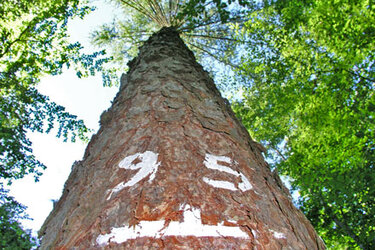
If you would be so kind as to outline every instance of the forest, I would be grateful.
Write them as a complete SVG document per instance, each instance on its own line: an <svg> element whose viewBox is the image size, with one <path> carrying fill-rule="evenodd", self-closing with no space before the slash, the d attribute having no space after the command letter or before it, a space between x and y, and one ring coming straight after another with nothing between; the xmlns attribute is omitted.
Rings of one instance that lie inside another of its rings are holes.
<svg viewBox="0 0 375 250"><path fill-rule="evenodd" d="M272 170L289 180L295 204L308 218L329 249L373 249L375 245L375 177L374 167L375 155L374 115L375 107L375 7L371 0L258 0L212 0L111 0L123 13L123 18L97 28L90 38L98 51L87 55L79 41L71 44L67 38L67 26L70 20L83 17L94 10L89 2L77 0L55 0L47 1L5 0L0 3L0 180L0 247L6 249L30 249L38 244L29 231L21 226L20 219L25 218L25 207L7 193L12 181L31 175L37 181L47 167L34 156L31 142L27 136L28 132L48 133L52 131L63 141L88 140L90 130L81 119L38 91L37 86L44 75L60 75L65 68L73 68L79 78L101 74L104 86L118 85L120 74L127 71L127 62L137 55L139 46L151 35L164 27L174 27L198 60L211 75L223 96L229 99L230 105L253 139L265 146L265 156Z"/></svg>

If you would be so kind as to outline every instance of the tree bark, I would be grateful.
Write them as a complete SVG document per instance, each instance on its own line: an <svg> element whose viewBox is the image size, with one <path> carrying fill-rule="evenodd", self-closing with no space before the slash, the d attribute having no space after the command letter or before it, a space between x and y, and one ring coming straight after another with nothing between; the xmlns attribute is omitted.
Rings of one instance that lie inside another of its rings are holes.
<svg viewBox="0 0 375 250"><path fill-rule="evenodd" d="M273 176L259 149L255 146L246 130L235 117L227 102L222 98L211 78L196 61L194 55L186 46L173 28L164 28L149 39L140 49L139 56L129 63L129 72L121 77L121 86L111 108L101 115L101 128L89 143L83 160L74 164L61 198L40 231L42 249L89 249L104 248L129 249L325 249L324 245L305 216L294 207L284 188Z"/></svg>

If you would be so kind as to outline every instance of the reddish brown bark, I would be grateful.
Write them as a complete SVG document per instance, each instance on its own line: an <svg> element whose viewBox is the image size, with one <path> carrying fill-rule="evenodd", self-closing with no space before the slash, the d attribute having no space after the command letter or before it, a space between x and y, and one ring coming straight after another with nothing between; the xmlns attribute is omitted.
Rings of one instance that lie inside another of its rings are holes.
<svg viewBox="0 0 375 250"><path fill-rule="evenodd" d="M140 50L139 56L131 62L129 72L122 77L120 90L111 108L102 115L100 131L91 139L83 160L74 165L60 200L46 221L40 233L43 237L41 249L86 249L105 248L130 249L323 249L324 245L304 215L294 207L288 196L288 192L271 172L257 146L250 138L246 130L235 117L229 106L220 95L209 75L202 68L174 30L164 28L149 39ZM116 235L116 230L123 231Z"/></svg>

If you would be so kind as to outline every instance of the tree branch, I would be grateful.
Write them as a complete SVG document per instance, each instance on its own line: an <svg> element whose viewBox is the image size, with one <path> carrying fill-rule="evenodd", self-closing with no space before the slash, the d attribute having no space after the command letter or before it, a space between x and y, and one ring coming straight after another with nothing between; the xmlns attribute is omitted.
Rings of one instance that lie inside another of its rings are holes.
<svg viewBox="0 0 375 250"><path fill-rule="evenodd" d="M285 156L281 153L282 152L278 150L277 147L272 147L272 149L276 151L279 156L284 160L282 161L286 161L287 160Z"/></svg>
<svg viewBox="0 0 375 250"><path fill-rule="evenodd" d="M230 61L225 61L220 58L217 56L213 54L207 50L194 44L190 42L187 42L187 43L196 48L202 51L213 58L218 61L234 68L239 68L239 66L237 65L235 65L229 62Z"/></svg>
<svg viewBox="0 0 375 250"><path fill-rule="evenodd" d="M202 34L185 34L186 36L197 37L201 37L210 39L223 40L237 42L243 42L245 41L241 41L236 39L225 37L221 37L213 36Z"/></svg>
<svg viewBox="0 0 375 250"><path fill-rule="evenodd" d="M12 45L14 45L16 43L21 41L23 39L21 39L26 32L31 28L32 24L33 24L34 26L33 21L35 22L34 18L28 25L20 34L16 39L9 43L8 42L8 46L5 49L0 55L0 58L4 56L7 52L8 53Z"/></svg>
<svg viewBox="0 0 375 250"><path fill-rule="evenodd" d="M347 70L345 69L343 70L355 76L366 80L371 82L375 82L375 79L373 79L366 77L363 76L358 73L355 72L351 70Z"/></svg>

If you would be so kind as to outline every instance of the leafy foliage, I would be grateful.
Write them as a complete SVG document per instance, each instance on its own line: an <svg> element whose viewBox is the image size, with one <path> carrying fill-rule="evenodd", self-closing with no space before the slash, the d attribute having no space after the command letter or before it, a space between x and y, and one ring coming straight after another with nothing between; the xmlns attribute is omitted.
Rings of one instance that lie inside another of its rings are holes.
<svg viewBox="0 0 375 250"><path fill-rule="evenodd" d="M264 143L269 149L275 165L280 172L293 178L293 186L299 190L300 194L299 206L306 214L327 244L333 247L348 246L371 250L375 245L375 190L374 154L375 144L374 137L375 125L374 117L375 105L375 67L374 53L375 43L375 17L374 8L369 1L327 1L312 0L308 1L275 1L252 13L245 27L238 29L238 36L247 43L238 75L238 79L247 83L244 100L233 105L234 109L241 118L254 138Z"/></svg>
<svg viewBox="0 0 375 250"><path fill-rule="evenodd" d="M64 107L56 104L37 91L36 86L42 76L47 74L52 75L60 74L64 66L73 66L79 77L95 74L97 70L103 70L103 64L109 60L103 57L104 52L97 52L91 55L85 55L80 52L82 47L79 43L71 44L67 41L67 23L69 18L82 17L90 11L90 7L80 7L77 0L63 0L45 1L39 0L31 2L22 0L12 1L6 0L0 2L0 94L0 178L4 178L9 180L21 178L26 174L33 173L37 179L44 167L35 157L32 153L31 144L26 135L27 131L49 132L57 124L58 130L57 137L62 136L66 141L69 137L73 141L78 137L85 140L85 135L88 130L80 119L64 111ZM107 83L110 79L107 74L104 79Z"/></svg>
<svg viewBox="0 0 375 250"><path fill-rule="evenodd" d="M50 132L53 128L57 128L57 136L74 141L78 138L85 140L88 129L76 116L66 112L64 107L58 105L42 94L36 88L40 78L46 75L54 75L62 73L64 67L72 67L76 70L78 78L93 75L98 71L103 71L103 83L108 86L111 81L111 71L105 71L103 65L110 59L104 57L104 51L97 52L90 55L81 53L82 46L78 43L72 44L68 42L67 27L68 20L75 17L82 17L93 9L89 7L79 5L80 0L53 0L49 1L39 0L32 1L20 0L2 0L0 4L0 184L21 178L28 174L33 174L37 181L45 166L32 155L31 142L27 137L28 131ZM7 196L6 192L1 192L0 223L1 223L0 244L0 249L30 249L34 244L29 233L23 230L18 221L18 214L24 211L24 207L16 202L13 198Z"/></svg>
<svg viewBox="0 0 375 250"><path fill-rule="evenodd" d="M24 230L20 224L18 220L26 218L23 214L25 209L25 207L15 201L13 197L8 197L6 189L5 191L1 185L0 190L0 248L5 250L22 249L28 250L37 245L36 239L32 237L30 231Z"/></svg>

